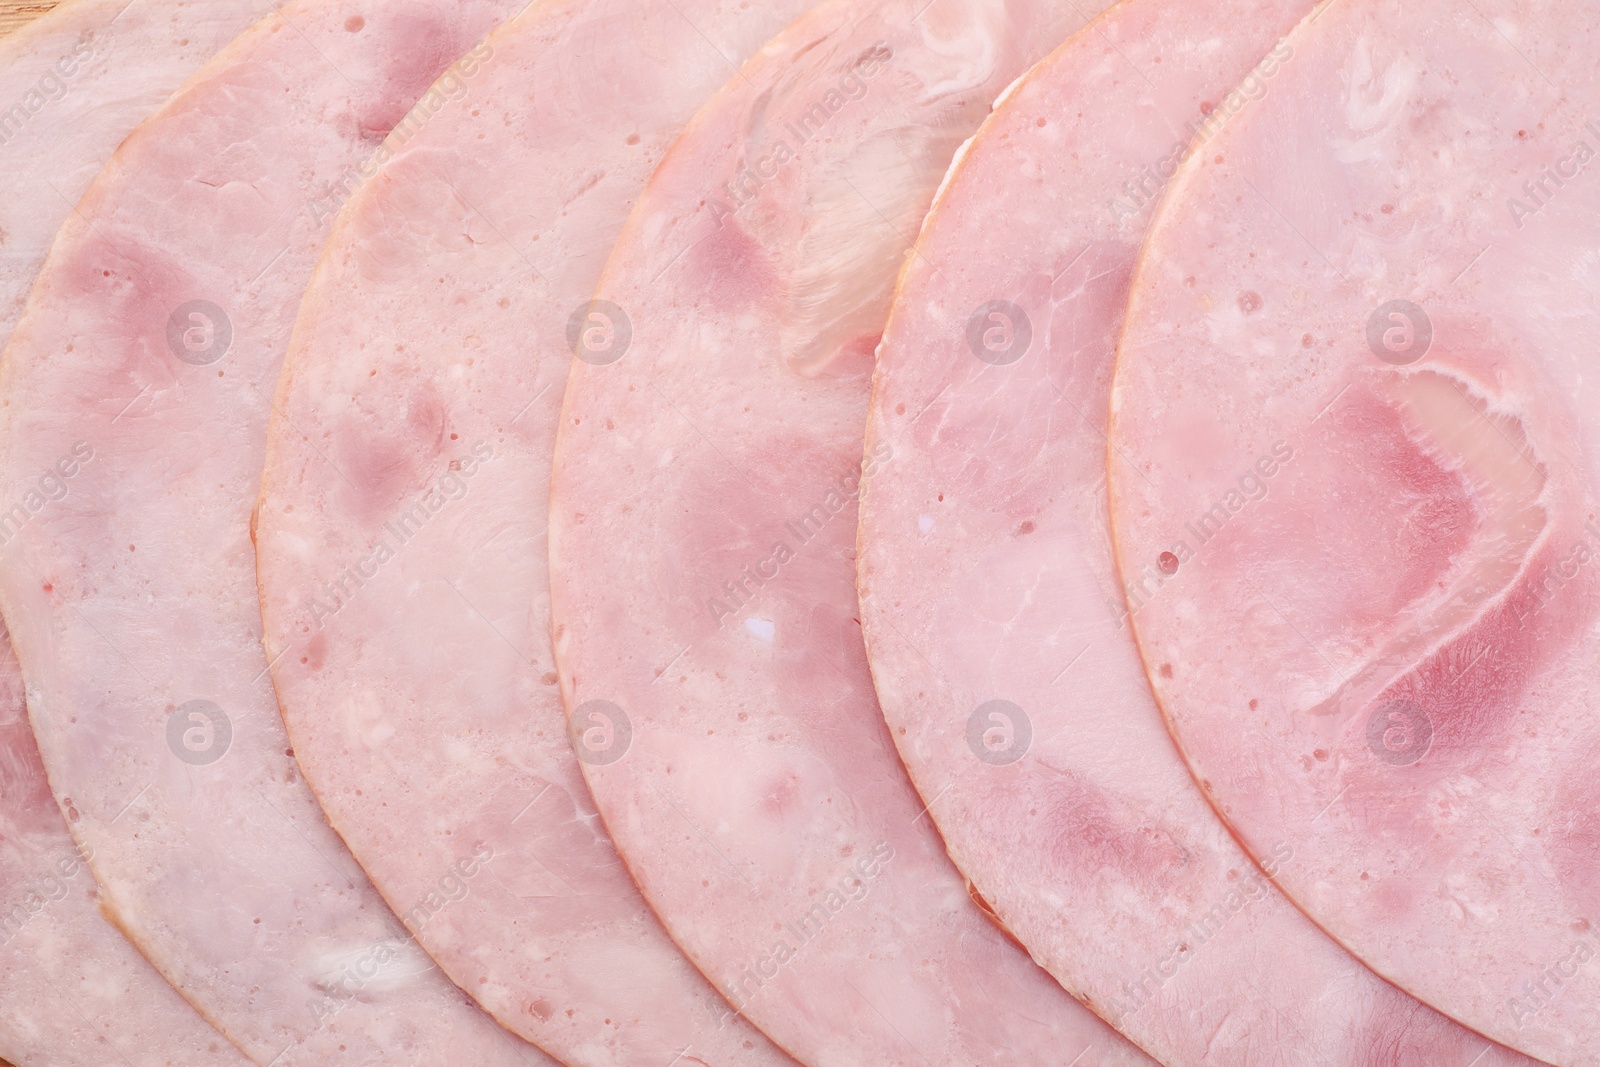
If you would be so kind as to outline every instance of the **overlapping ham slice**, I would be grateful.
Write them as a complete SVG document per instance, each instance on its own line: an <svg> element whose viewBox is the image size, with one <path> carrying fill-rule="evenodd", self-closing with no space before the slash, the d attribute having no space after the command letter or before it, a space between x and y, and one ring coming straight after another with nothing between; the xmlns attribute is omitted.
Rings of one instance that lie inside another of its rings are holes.
<svg viewBox="0 0 1600 1067"><path fill-rule="evenodd" d="M874 700L857 621L852 543L871 360L899 262L955 150L1026 63L1079 24L1065 4L893 1L822 5L766 46L700 113L652 179L620 238L593 303L578 309L573 370L562 414L551 503L552 611L557 662L584 771L620 853L672 934L745 1016L807 1064L1117 1064L1150 1062L1050 980L972 902L897 759Z"/></svg>
<svg viewBox="0 0 1600 1067"><path fill-rule="evenodd" d="M879 355L866 451L893 455L864 485L860 536L862 617L878 694L892 735L959 867L1045 968L1155 1057L1171 1064L1528 1064L1397 991L1333 942L1278 893L1206 804L1166 732L1123 619L1106 518L1104 428L1116 342L1138 249L1163 179L1186 151L1202 151L1217 125L1261 97L1296 53L1281 39L1311 7L1302 0L1134 0L1116 7L1026 75L982 128L942 188L903 275ZM1307 862L1286 844L1262 856L1270 872Z"/></svg>
<svg viewBox="0 0 1600 1067"><path fill-rule="evenodd" d="M96 888L49 790L26 712L20 672L7 638L0 640L0 1055L22 1067L38 1064L97 1065L113 1059L134 1064L240 1064L244 1057L200 1017L101 914ZM80 0L38 19L0 44L0 129L0 343L7 338L58 225L123 137L206 59L253 20L252 5L233 0L183 5L169 11L119 0Z"/></svg>
<svg viewBox="0 0 1600 1067"><path fill-rule="evenodd" d="M1308 914L1381 973L1457 1019L1553 1064L1600 1064L1600 853L1596 852L1597 642L1595 349L1600 188L1592 168L1600 103L1600 9L1518 0L1473 4L1344 0L1292 38L1293 54L1256 104L1237 117L1185 167L1155 224L1134 288L1115 379L1109 474L1117 555L1146 669L1175 736L1210 799L1257 857L1292 849L1276 878Z"/></svg>
<svg viewBox="0 0 1600 1067"><path fill-rule="evenodd" d="M546 1057L495 1026L412 944L331 831L299 776L272 697L260 641L249 529L273 384L297 305L327 225L316 209L382 148L384 137L435 77L510 11L507 2L407 0L379 5L303 0L245 32L127 139L63 228L6 354L0 496L8 540L0 593L28 685L28 708L55 794L91 862L105 908L168 978L259 1064L549 1063Z"/></svg>
<svg viewBox="0 0 1600 1067"><path fill-rule="evenodd" d="M274 680L298 759L333 824L424 948L501 1022L572 1064L773 1064L791 1062L740 1018L674 946L634 886L599 821L568 737L550 650L545 519L556 424L571 354L565 340L568 316L589 298L631 204L687 120L745 58L803 8L806 0L750 6L730 0L587 0L535 7L496 32L471 96L441 111L351 202L304 300L278 397L256 525L258 576ZM454 868L477 849L487 858L468 874Z"/></svg>
<svg viewBox="0 0 1600 1067"><path fill-rule="evenodd" d="M113 1062L142 1067L239 1067L250 1062L184 1001L101 913L95 883L52 798L26 713L21 674L8 642L0 641L0 1056L18 1067L96 1067Z"/></svg>
<svg viewBox="0 0 1600 1067"><path fill-rule="evenodd" d="M0 351L4 348L54 236L76 202L126 135L161 104L210 57L272 8L265 0L72 0L0 41L0 179Z"/></svg>

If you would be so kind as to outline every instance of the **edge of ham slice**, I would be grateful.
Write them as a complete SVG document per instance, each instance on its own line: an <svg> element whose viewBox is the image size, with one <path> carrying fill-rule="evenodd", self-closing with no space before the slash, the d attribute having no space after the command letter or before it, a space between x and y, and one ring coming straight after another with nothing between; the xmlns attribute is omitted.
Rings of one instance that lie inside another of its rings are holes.
<svg viewBox="0 0 1600 1067"><path fill-rule="evenodd" d="M4 349L56 233L95 176L129 132L166 100L205 62L271 9L264 0L165 0L162 4L121 0L69 0L0 40L0 162L0 245L0 352Z"/></svg>
<svg viewBox="0 0 1600 1067"><path fill-rule="evenodd" d="M18 522L0 578L0 596L26 680L29 712L52 786L76 839L87 848L106 911L188 999L258 1063L391 1064L402 1056L492 1064L550 1062L484 1016L410 941L338 841L299 775L274 702L261 645L249 522L261 465L270 395L300 295L326 233L315 207L336 181L383 150L384 137L435 78L509 12L509 0L403 0L359 9L345 0L301 0L244 32L126 139L60 232L0 368L4 405L0 498Z"/></svg>
<svg viewBox="0 0 1600 1067"><path fill-rule="evenodd" d="M113 1062L142 1067L239 1067L249 1061L193 1009L103 915L94 879L51 794L27 716L21 672L5 631L0 627L0 1054L18 1067L94 1067Z"/></svg>
<svg viewBox="0 0 1600 1067"><path fill-rule="evenodd" d="M1311 9L1304 0L1130 0L1115 7L1024 76L981 128L944 184L903 273L877 362L866 449L895 455L864 486L859 542L862 619L876 688L892 735L958 866L1042 965L1162 1063L1473 1067L1530 1062L1428 1009L1375 975L1318 929L1275 889L1206 803L1167 733L1125 624L1107 523L1105 425L1117 337L1142 239L1166 170L1259 96L1296 54L1283 36ZM1304 860L1289 848L1263 856L1268 872Z"/></svg>
<svg viewBox="0 0 1600 1067"><path fill-rule="evenodd" d="M1593 565L1600 451L1593 365L1600 188L1591 172L1600 102L1600 13L1592 6L1509 0L1460 7L1437 0L1345 0L1292 37L1295 54L1266 93L1184 166L1155 221L1137 274L1116 368L1111 425L1111 507L1118 560L1147 673L1178 744L1212 803L1258 858L1283 841L1300 857L1275 876L1302 909L1380 974L1478 1031L1556 1065L1600 1064L1600 964L1593 961L1600 904L1597 792L1600 577Z"/></svg>
<svg viewBox="0 0 1600 1067"><path fill-rule="evenodd" d="M791 1063L747 1022L723 1020L730 1007L678 950L639 894L596 815L566 728L550 647L545 522L554 434L568 367L567 320L590 296L628 209L686 122L726 78L730 61L751 54L808 2L586 0L534 6L493 33L470 94L450 102L357 193L341 216L303 303L279 388L256 522L257 568L272 676L298 761L334 826L397 913L444 970L504 1024L572 1065L765 1064Z"/></svg>
<svg viewBox="0 0 1600 1067"><path fill-rule="evenodd" d="M871 360L902 256L957 148L1026 65L1080 24L1068 4L860 0L823 4L767 45L698 115L641 195L588 309L562 411L550 508L553 637L559 672L587 780L616 846L669 931L744 1015L807 1064L1149 1064L1149 1060L1060 988L974 905L904 773L875 703L856 616L852 542Z"/></svg>
<svg viewBox="0 0 1600 1067"><path fill-rule="evenodd" d="M96 887L50 791L26 710L22 677L7 634L0 628L0 978L0 1054L22 1067L46 1064L95 1067L111 1059L140 1066L244 1064L246 1058L201 1017L102 914ZM236 0L209 0L164 9L117 0L77 0L42 15L0 42L0 190L0 349L4 346L60 223L123 138L208 58L257 18L252 6Z"/></svg>

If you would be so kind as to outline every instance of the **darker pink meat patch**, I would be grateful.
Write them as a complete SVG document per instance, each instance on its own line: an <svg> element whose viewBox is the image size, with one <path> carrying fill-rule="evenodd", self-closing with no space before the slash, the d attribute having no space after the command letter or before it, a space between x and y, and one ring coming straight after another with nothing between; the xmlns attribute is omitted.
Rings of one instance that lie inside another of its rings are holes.
<svg viewBox="0 0 1600 1067"><path fill-rule="evenodd" d="M447 414L436 393L428 388L409 401L403 432L398 434L376 421L363 418L348 419L336 433L333 443L334 462L358 496L356 512L368 529L379 527L396 507L409 508L426 489L429 479L440 476L440 458L445 439Z"/></svg>
<svg viewBox="0 0 1600 1067"><path fill-rule="evenodd" d="M766 251L754 237L740 225L735 214L722 214L721 224L697 242L685 257L685 269L690 277L702 283L688 286L699 297L713 301L720 310L746 307L761 303L778 285L778 275Z"/></svg>
<svg viewBox="0 0 1600 1067"><path fill-rule="evenodd" d="M1370 514L1371 528L1350 530L1357 535L1344 545L1355 561L1367 563L1374 579L1391 584L1387 613L1426 594L1469 543L1478 521L1468 488L1458 474L1447 470L1408 434L1397 410L1364 389L1351 389L1345 403L1325 417L1326 426L1319 439L1322 455L1354 473L1354 478L1341 484L1337 505L1344 510L1361 512L1364 502L1374 509ZM1299 469L1314 479L1321 468L1310 463ZM1364 545L1359 538L1363 533L1370 538ZM1381 574L1369 565L1381 564Z"/></svg>
<svg viewBox="0 0 1600 1067"><path fill-rule="evenodd" d="M390 45L382 53L384 64L382 74L361 95L357 103L357 123L361 137L374 142L382 141L445 72L447 67L474 45L474 41L463 38L461 25L455 20L438 20L407 14L398 14L384 31ZM458 88L452 83L444 88L457 95L465 89L464 83Z"/></svg>
<svg viewBox="0 0 1600 1067"><path fill-rule="evenodd" d="M1188 853L1167 830L1146 820L1132 807L1073 771L1057 771L1040 783L1027 819L1040 835L1040 844L1061 878L1078 879L1086 872L1115 870L1125 877L1158 884L1170 879L1173 872L1187 861Z"/></svg>
<svg viewBox="0 0 1600 1067"><path fill-rule="evenodd" d="M1386 689L1375 703L1405 699L1421 709L1433 734L1429 756L1457 767L1491 751L1516 719L1519 702L1539 668L1570 646L1595 609L1596 583L1593 575L1578 575L1577 580L1536 603L1526 589L1556 565L1557 550L1549 548L1539 551L1511 593L1486 609L1471 626Z"/></svg>

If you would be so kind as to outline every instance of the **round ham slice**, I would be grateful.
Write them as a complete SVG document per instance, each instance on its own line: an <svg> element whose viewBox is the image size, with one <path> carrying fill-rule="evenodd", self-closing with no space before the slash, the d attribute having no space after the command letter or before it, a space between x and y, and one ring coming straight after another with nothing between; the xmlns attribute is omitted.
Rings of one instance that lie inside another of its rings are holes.
<svg viewBox="0 0 1600 1067"><path fill-rule="evenodd" d="M107 911L171 982L259 1064L548 1063L549 1059L492 1023L413 945L332 832L298 774L272 695L260 643L249 522L260 470L272 387L303 287L327 229L319 210L383 151L384 137L436 77L510 11L501 0L402 0L381 5L303 0L245 32L126 140L61 231L6 353L0 494L8 539L0 596L25 675L30 715L55 795L89 860ZM469 56L454 68L470 89Z"/></svg>
<svg viewBox="0 0 1600 1067"><path fill-rule="evenodd" d="M121 141L217 51L270 10L258 0L168 0L159 4L133 0L71 0L0 41L0 183L0 351L5 345L57 230Z"/></svg>
<svg viewBox="0 0 1600 1067"><path fill-rule="evenodd" d="M101 913L95 885L51 795L26 713L20 672L7 638L0 640L0 892L0 1055L22 1067L49 1063L87 1067L114 1060L136 1065L243 1064L247 1060L189 1006ZM0 43L0 155L6 164L0 176L0 346L4 346L59 224L123 137L207 58L256 18L254 6L234 0L174 5L169 9L114 0L78 0L37 19Z"/></svg>
<svg viewBox="0 0 1600 1067"><path fill-rule="evenodd" d="M652 179L617 243L594 301L576 310L571 338L576 354L557 441L550 521L553 638L582 768L617 847L669 931L740 1011L806 1064L1147 1064L1151 1062L1052 982L972 902L900 765L875 704L857 621L852 544L871 359L900 261L953 154L1012 78L1079 23L1070 6L1046 3L833 2L817 8L767 45L700 113Z"/></svg>
<svg viewBox="0 0 1600 1067"><path fill-rule="evenodd" d="M435 117L350 202L304 300L282 379L256 522L258 578L274 681L298 761L334 825L391 905L444 970L507 1026L571 1064L776 1064L791 1062L730 1008L673 944L630 880L594 810L566 729L550 648L545 521L555 429L571 353L564 340L569 315L589 298L631 204L687 120L745 58L802 9L807 0L747 5L737 0L582 0L536 6L489 37L494 53L475 77L474 92ZM470 875L454 869L476 853L486 858Z"/></svg>
<svg viewBox="0 0 1600 1067"><path fill-rule="evenodd" d="M180 996L101 913L95 882L52 797L27 716L22 677L9 643L0 639L0 1055L17 1067L100 1067L111 1062L140 1067L242 1067L250 1062Z"/></svg>
<svg viewBox="0 0 1600 1067"><path fill-rule="evenodd" d="M1275 877L1300 907L1382 975L1477 1030L1556 1065L1600 1064L1600 832L1596 832L1600 589L1596 490L1600 443L1592 341L1600 235L1600 186L1588 169L1600 144L1600 9L1517 0L1480 4L1344 0L1290 39L1295 54L1264 94L1187 163L1152 228L1118 355L1111 425L1111 506L1118 561L1145 667L1174 735L1209 798L1258 858L1290 848Z"/></svg>
<svg viewBox="0 0 1600 1067"><path fill-rule="evenodd" d="M1158 1060L1175 1064L1529 1064L1395 990L1331 940L1277 892L1204 801L1167 734L1124 621L1106 520L1104 428L1116 342L1141 241L1162 183L1186 151L1202 150L1218 124L1269 92L1296 52L1281 39L1311 7L1305 0L1134 0L1117 6L1026 75L982 128L942 188L906 267L878 357L866 452L894 455L863 489L858 585L873 676L891 733L957 864L1039 962ZM1306 862L1286 843L1262 856L1268 872Z"/></svg>

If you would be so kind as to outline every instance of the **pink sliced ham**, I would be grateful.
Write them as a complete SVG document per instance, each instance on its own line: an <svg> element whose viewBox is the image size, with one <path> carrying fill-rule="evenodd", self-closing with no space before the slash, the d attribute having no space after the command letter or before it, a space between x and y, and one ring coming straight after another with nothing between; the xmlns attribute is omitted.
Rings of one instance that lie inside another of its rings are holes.
<svg viewBox="0 0 1600 1067"><path fill-rule="evenodd" d="M194 1011L101 913L95 884L52 796L26 714L20 673L7 638L0 640L0 1056L15 1064L98 1065L112 1060L139 1065L243 1065L245 1058ZM84 0L54 10L0 42L0 161L0 347L8 336L58 225L124 136L203 62L256 17L252 6L233 0L186 5L175 22L171 12L117 0Z"/></svg>
<svg viewBox="0 0 1600 1067"><path fill-rule="evenodd" d="M857 620L852 543L871 361L898 266L951 157L1008 83L1080 22L1069 5L1021 3L834 2L810 12L766 46L699 114L648 185L618 242L594 299L573 314L574 362L560 422L550 515L552 612L557 663L583 770L619 851L670 932L743 1015L813 1067L895 1064L1146 1064L1150 1061L1051 981L971 900L899 763L874 700Z"/></svg>
<svg viewBox="0 0 1600 1067"><path fill-rule="evenodd" d="M58 228L121 141L214 54L268 11L258 0L169 0L160 4L125 0L72 0L0 41L0 272L0 351L4 347Z"/></svg>
<svg viewBox="0 0 1600 1067"><path fill-rule="evenodd" d="M903 273L878 359L866 452L893 455L863 486L859 580L869 659L889 730L958 866L1042 965L1159 1061L1176 1064L1525 1065L1531 1062L1451 1022L1380 979L1299 913L1235 842L1194 785L1152 699L1122 612L1106 518L1104 426L1117 336L1143 233L1165 176L1186 152L1203 149L1216 126L1266 93L1296 52L1281 39L1311 7L1302 0L1132 0L1115 8L1027 74L984 125L944 184ZM1306 862L1285 844L1262 856L1267 872Z"/></svg>
<svg viewBox="0 0 1600 1067"><path fill-rule="evenodd" d="M26 712L21 674L8 642L0 641L0 1055L17 1067L96 1067L113 1062L140 1067L240 1067L250 1062L180 996L101 913L95 882L51 795Z"/></svg>
<svg viewBox="0 0 1600 1067"><path fill-rule="evenodd" d="M1600 1064L1600 835L1595 832L1599 597L1593 356L1600 187L1591 171L1600 139L1600 11L1591 6L1508 0L1461 6L1434 1L1344 0L1293 36L1294 60L1182 170L1154 224L1134 288L1116 371L1110 434L1111 507L1120 572L1144 664L1175 737L1209 798L1256 857L1293 850L1274 876L1304 911L1380 973L1468 1026L1556 1065Z"/></svg>
<svg viewBox="0 0 1600 1067"><path fill-rule="evenodd" d="M685 123L727 77L729 59L745 58L804 7L806 0L748 5L730 0L588 0L534 7L496 32L471 94L441 110L350 202L303 302L281 384L256 523L258 577L274 681L298 761L334 825L396 912L446 972L504 1024L572 1065L791 1063L728 1005L673 944L634 886L597 816L568 736L550 649L545 526L552 451L568 365L567 320L589 298L630 206Z"/></svg>
<svg viewBox="0 0 1600 1067"><path fill-rule="evenodd" d="M9 531L0 594L28 687L29 712L54 792L101 888L103 907L163 973L258 1064L549 1063L548 1058L493 1024L413 944L332 832L299 775L271 693L259 632L249 529L273 385L303 286L327 231L318 209L385 152L384 137L447 65L470 85L468 50L511 9L499 0L402 0L381 5L301 0L244 33L126 140L62 229L4 358L0 494Z"/></svg>

